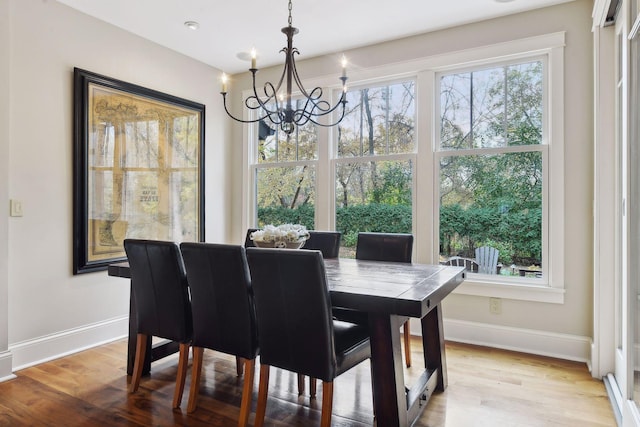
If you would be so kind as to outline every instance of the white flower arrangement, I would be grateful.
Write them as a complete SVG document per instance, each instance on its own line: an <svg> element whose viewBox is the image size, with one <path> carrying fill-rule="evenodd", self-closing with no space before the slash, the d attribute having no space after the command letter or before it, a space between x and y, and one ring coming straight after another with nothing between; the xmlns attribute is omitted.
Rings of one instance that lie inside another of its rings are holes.
<svg viewBox="0 0 640 427"><path fill-rule="evenodd" d="M252 233L250 237L257 246L283 248L300 248L309 237L309 233L306 228L306 227L300 224L283 224L278 226L270 225L266 225L262 230L258 230Z"/></svg>

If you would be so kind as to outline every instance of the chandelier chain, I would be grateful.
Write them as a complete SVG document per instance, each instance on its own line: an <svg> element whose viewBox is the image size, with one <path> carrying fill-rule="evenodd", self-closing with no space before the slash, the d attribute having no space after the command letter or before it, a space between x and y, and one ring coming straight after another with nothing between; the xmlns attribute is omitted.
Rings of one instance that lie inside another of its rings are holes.
<svg viewBox="0 0 640 427"><path fill-rule="evenodd" d="M288 10L289 14L288 19L288 25L291 26L292 26L292 0L289 0L288 5Z"/></svg>

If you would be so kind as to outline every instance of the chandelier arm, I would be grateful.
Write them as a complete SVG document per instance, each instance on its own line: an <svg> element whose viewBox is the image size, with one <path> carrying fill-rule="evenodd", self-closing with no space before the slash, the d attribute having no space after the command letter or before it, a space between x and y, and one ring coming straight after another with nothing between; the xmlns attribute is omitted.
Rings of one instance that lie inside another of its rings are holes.
<svg viewBox="0 0 640 427"><path fill-rule="evenodd" d="M261 108L266 111L270 114L274 113L275 111L267 109L267 105L272 99L276 98L276 111L278 107L277 103L276 90L274 89L272 84L268 82L264 84L263 91L267 100L263 101L257 92L255 75L256 76L257 69L251 69L252 75L252 85L253 95L249 97L245 100L245 105L249 108L253 109L257 109ZM251 106L247 103L252 99L259 105L255 106ZM269 95L267 91L267 87L271 87L273 91L273 95Z"/></svg>
<svg viewBox="0 0 640 427"><path fill-rule="evenodd" d="M322 99L323 89L317 86L306 99L303 109L308 112L308 114L313 116L324 115L324 112L331 111L331 104L327 101ZM311 108L308 107L311 106Z"/></svg>
<svg viewBox="0 0 640 427"><path fill-rule="evenodd" d="M267 98L263 101L256 93L257 91L254 85L253 89L254 93L253 99L254 98L258 105L254 108L256 109L261 108L266 111L270 113L274 113L278 111L277 93L273 86L269 81L263 87L264 97ZM276 103L275 109L269 109L268 106L272 99L274 99ZM271 89L271 93L270 95L268 89Z"/></svg>
<svg viewBox="0 0 640 427"><path fill-rule="evenodd" d="M309 118L309 121L319 126L326 127L332 127L340 123L344 117L346 112L346 108L344 108L344 104L342 104L343 106L342 112L340 116L335 122L327 124L321 123L317 121L312 118Z"/></svg>
<svg viewBox="0 0 640 427"><path fill-rule="evenodd" d="M299 54L299 51L295 48L292 49L294 50L291 55L292 76L299 91L302 94L307 98L312 98L302 83L298 73L293 54ZM310 92L313 93L317 88Z"/></svg>
<svg viewBox="0 0 640 427"><path fill-rule="evenodd" d="M273 123L273 119L271 118L271 114L266 114L263 116L259 117L255 119L242 119L238 118L232 114L229 110L227 106L226 99L226 92L220 92L223 96L223 103L224 109L228 116L230 117L234 120L243 123L255 123L266 118L269 118ZM275 122L274 122L274 124L280 124Z"/></svg>
<svg viewBox="0 0 640 427"><path fill-rule="evenodd" d="M333 112L342 105L343 109L343 113L340 120L338 122L344 117L344 107L346 103L346 94L343 90L341 97L334 106L331 106L328 101L322 100L319 102L315 102L309 98L307 103L312 103L313 107L310 111L305 111L305 115L307 115L310 117L322 117L327 115ZM319 104L325 104L329 107L324 107ZM319 113L314 111L319 110ZM312 122L316 123L315 121Z"/></svg>

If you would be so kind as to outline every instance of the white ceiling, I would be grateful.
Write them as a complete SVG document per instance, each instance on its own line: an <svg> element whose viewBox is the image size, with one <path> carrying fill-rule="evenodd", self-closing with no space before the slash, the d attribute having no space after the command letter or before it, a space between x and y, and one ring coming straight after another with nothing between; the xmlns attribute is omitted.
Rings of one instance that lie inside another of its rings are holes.
<svg viewBox="0 0 640 427"><path fill-rule="evenodd" d="M258 68L283 63L284 55L279 51L286 45L286 37L279 31L288 24L288 0L56 0L64 4L229 73L241 72L249 69L249 61L238 59L238 54L246 56L253 46L258 53ZM294 46L298 48L301 59L331 53L337 53L353 48L467 23L567 2L572 0L375 0L294 0L292 13L293 23L300 31L294 38ZM198 21L199 29L195 31L184 26L184 21Z"/></svg>

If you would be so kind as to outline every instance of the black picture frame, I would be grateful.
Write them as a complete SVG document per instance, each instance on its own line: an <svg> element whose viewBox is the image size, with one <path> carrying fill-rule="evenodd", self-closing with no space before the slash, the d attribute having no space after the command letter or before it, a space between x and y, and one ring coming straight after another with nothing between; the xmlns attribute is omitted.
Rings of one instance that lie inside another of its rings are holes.
<svg viewBox="0 0 640 427"><path fill-rule="evenodd" d="M73 274L106 270L109 264L126 260L122 240L128 238L180 241L204 241L204 141L205 105L78 68L74 68L73 233Z"/></svg>

